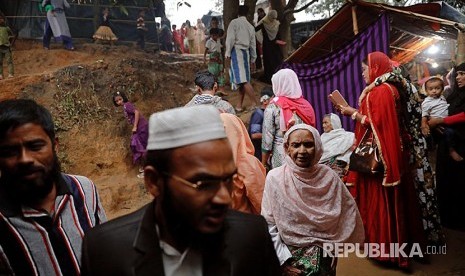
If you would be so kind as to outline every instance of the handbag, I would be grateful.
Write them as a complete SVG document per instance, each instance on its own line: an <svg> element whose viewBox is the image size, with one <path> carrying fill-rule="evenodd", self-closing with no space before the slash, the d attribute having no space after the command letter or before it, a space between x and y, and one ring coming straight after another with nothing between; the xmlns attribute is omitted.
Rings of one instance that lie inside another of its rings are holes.
<svg viewBox="0 0 465 276"><path fill-rule="evenodd" d="M349 170L369 174L376 174L384 172L384 167L380 157L379 150L372 131L371 129L367 129L361 140L356 148L352 153L350 157Z"/></svg>

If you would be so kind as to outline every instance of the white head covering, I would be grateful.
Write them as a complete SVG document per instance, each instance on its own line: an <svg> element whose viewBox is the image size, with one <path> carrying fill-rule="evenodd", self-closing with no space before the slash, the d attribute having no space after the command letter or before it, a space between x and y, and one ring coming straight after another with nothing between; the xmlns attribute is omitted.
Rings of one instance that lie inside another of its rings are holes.
<svg viewBox="0 0 465 276"><path fill-rule="evenodd" d="M355 137L353 132L349 132L342 128L341 120L340 120L339 116L331 112L329 115L331 123L333 130L329 131L331 132L321 134L321 138L323 146L323 154L320 159L319 163L324 163L330 160L331 158L336 157L337 160L341 160L348 163L352 152L351 148L353 147Z"/></svg>
<svg viewBox="0 0 465 276"><path fill-rule="evenodd" d="M300 83L296 74L293 70L289 69L281 69L273 75L271 80L272 82L272 86L275 96L274 101L277 101L279 97L283 96L292 99L297 99L302 97L302 91Z"/></svg>
<svg viewBox="0 0 465 276"><path fill-rule="evenodd" d="M277 11L275 10L270 10L264 18L260 21L259 21L257 25L263 24L264 27L269 40L274 40L278 34L280 22L277 19Z"/></svg>
<svg viewBox="0 0 465 276"><path fill-rule="evenodd" d="M147 150L158 150L175 148L211 140L226 138L226 135L219 111L214 107L210 105L195 105L197 106L175 108L152 114L149 121L149 134Z"/></svg>
<svg viewBox="0 0 465 276"><path fill-rule="evenodd" d="M336 114L332 113L329 114L331 124L333 129L334 131L334 129L338 129L342 128L342 124L340 118Z"/></svg>
<svg viewBox="0 0 465 276"><path fill-rule="evenodd" d="M286 245L303 247L316 244L322 246L323 243L360 243L364 241L364 233L363 224L355 202L353 198L336 173L326 165L316 164L322 153L320 136L315 128L304 124L298 124L289 129L285 136L285 142L289 138L289 134L298 129L307 129L313 134L315 143L315 156L311 166L307 168L298 167L288 155L283 165L270 171L267 176L262 203L262 213L269 225L276 225L280 236Z"/></svg>

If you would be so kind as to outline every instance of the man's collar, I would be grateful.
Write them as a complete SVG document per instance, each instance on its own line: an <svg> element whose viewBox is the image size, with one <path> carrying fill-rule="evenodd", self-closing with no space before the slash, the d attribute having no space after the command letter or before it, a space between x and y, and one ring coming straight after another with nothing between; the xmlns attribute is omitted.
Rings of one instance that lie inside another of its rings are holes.
<svg viewBox="0 0 465 276"><path fill-rule="evenodd" d="M7 194L4 189L0 189L0 211L4 216L9 217L13 217L18 216L22 214L22 208L21 203L17 201L12 197ZM57 187L57 196L68 194L72 193L71 192L65 179L63 174L60 174L56 183Z"/></svg>
<svg viewBox="0 0 465 276"><path fill-rule="evenodd" d="M61 173L58 179L57 184L57 196L67 194L71 194L71 192L69 188L69 184L66 182L65 177L66 177L65 174Z"/></svg>

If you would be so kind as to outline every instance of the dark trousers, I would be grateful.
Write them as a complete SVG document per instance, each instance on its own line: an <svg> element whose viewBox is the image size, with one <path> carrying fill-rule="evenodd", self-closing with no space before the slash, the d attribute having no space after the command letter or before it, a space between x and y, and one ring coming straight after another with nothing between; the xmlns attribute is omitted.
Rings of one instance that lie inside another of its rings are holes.
<svg viewBox="0 0 465 276"><path fill-rule="evenodd" d="M138 37L137 44L141 49L145 49L145 37L146 31L142 29L137 29L137 35Z"/></svg>

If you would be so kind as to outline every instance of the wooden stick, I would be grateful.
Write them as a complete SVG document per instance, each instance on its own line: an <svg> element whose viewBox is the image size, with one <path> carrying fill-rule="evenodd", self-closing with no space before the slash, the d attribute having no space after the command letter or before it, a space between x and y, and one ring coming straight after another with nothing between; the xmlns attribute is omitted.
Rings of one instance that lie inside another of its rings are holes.
<svg viewBox="0 0 465 276"><path fill-rule="evenodd" d="M354 35L357 35L359 31L358 29L358 25L356 11L357 6L355 5L354 4L351 8L352 14L353 25L353 29Z"/></svg>

